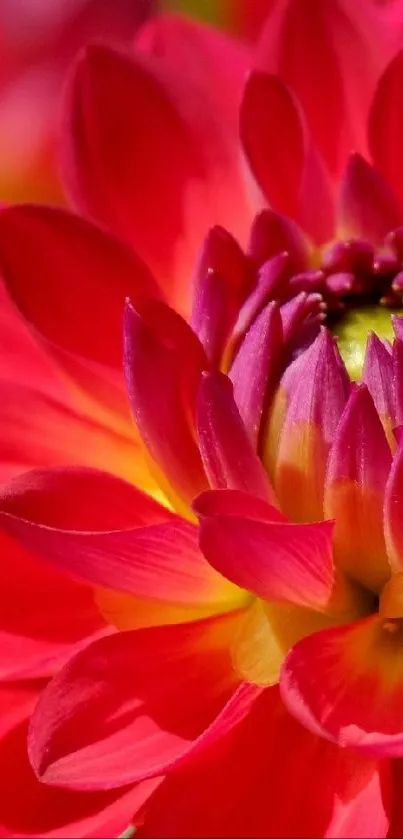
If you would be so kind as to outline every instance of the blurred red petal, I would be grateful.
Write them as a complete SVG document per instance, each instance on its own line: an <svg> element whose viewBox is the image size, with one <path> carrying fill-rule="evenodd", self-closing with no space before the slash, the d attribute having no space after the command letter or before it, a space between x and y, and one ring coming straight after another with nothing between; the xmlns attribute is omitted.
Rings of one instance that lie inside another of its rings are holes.
<svg viewBox="0 0 403 839"><path fill-rule="evenodd" d="M373 100L369 116L368 131L370 149L375 165L384 176L400 200L403 201L403 165L400 151L403 141L403 125L401 117L401 91L403 83L403 52L399 52L390 63L379 80Z"/></svg>

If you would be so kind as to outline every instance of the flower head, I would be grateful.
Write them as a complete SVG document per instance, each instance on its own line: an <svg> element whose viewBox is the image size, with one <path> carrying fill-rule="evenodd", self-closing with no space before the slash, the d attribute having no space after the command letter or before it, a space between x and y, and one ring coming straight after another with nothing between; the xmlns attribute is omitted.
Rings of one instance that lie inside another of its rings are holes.
<svg viewBox="0 0 403 839"><path fill-rule="evenodd" d="M45 690L33 714L28 741L30 759L37 776L50 785L95 793L158 779L158 787L142 814L139 835L269 835L384 836L399 816L400 759L403 755L401 623L403 619L401 521L403 453L401 437L402 325L397 314L393 343L388 311L400 309L402 258L398 157L382 152L391 143L392 103L402 64L385 35L374 41L373 8L359 4L352 15L344 3L312 4L312 30L301 29L301 3L277 4L262 38L257 69L249 76L243 92L240 119L243 147L259 188L273 206L255 215L245 248L234 237L234 224L245 230L249 215L238 157L220 122L213 119L220 100L227 127L234 123L224 74L207 99L208 131L189 96L190 82L173 65L168 44L186 31L211 58L212 80L219 74L214 57L225 55L241 79L246 55L236 45L168 20L142 34L136 62L97 46L80 60L69 90L75 139L66 156L74 194L104 227L47 208L9 208L0 215L0 262L10 292L69 377L79 382L116 433L126 433L127 419L121 408L119 314L125 294L124 369L132 415L165 505L118 477L89 468L35 470L8 484L1 499L1 523L5 535L80 582L92 596L105 634L75 654ZM325 44L324 62L340 133L318 113L308 70ZM196 268L191 306L183 296L195 231L203 227L212 195L216 225L205 238ZM149 144L122 101L132 96L154 128ZM362 99L375 168L363 156L367 151L352 102L354 92ZM159 127L167 144L163 167L149 170ZM161 292L145 263L161 274L162 260L176 281ZM291 60L309 40L306 74L295 75ZM72 284L68 244L83 272L83 284ZM221 177L231 171L240 190L236 207ZM364 355L356 323L375 325ZM39 273L34 296L27 281L27 254ZM191 52L192 92L201 90L195 51ZM344 60L360 60L362 79L347 70ZM211 810L203 800L213 787L220 802ZM277 56L279 66L261 69L265 54ZM300 775L308 760L315 776L313 804L311 777ZM112 127L123 119L117 156ZM353 137L358 150L343 167ZM182 315L167 303L180 299ZM237 795L221 775L228 771ZM293 763L297 743L302 765ZM97 282L109 293L100 297Z"/></svg>

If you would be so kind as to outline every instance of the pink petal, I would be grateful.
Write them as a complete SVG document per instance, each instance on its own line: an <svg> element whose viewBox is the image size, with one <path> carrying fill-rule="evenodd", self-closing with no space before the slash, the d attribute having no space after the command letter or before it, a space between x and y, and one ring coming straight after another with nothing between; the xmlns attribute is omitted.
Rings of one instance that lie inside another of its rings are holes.
<svg viewBox="0 0 403 839"><path fill-rule="evenodd" d="M335 518L334 546L337 563L350 575L368 588L378 591L387 579L389 574L383 530L383 496L392 458L383 428L370 395L364 384L353 391L341 418L330 453L326 479L324 509L325 517Z"/></svg>
<svg viewBox="0 0 403 839"><path fill-rule="evenodd" d="M210 484L213 488L224 489L237 489L257 495L272 504L276 504L274 493L261 462L251 444L234 400L231 382L225 375L218 373L204 374L200 387L198 403L198 429L199 443L204 466Z"/></svg>
<svg viewBox="0 0 403 839"><path fill-rule="evenodd" d="M283 700L293 715L312 732L327 737L343 747L352 747L366 754L382 757L399 757L403 756L402 683L403 665L399 627L375 615L347 626L327 629L303 639L289 653L283 666L280 687Z"/></svg>
<svg viewBox="0 0 403 839"><path fill-rule="evenodd" d="M155 464L160 481L169 496L174 491L174 504L182 506L208 485L195 439L195 412L197 395L201 374L209 366L202 346L186 322L172 309L164 304L145 300L135 306L129 302L126 307L124 344L125 372L132 412L141 436Z"/></svg>
<svg viewBox="0 0 403 839"><path fill-rule="evenodd" d="M68 109L72 132L72 141L66 150L66 173L71 191L80 204L132 245L157 275L167 278L167 295L183 308L187 305L188 281L201 239L211 223L221 223L237 235L244 231L249 219L236 157L236 108L247 58L242 49L228 42L226 38L192 22L167 16L155 19L140 35L136 50L126 55L100 45L92 45L78 62L70 86Z"/></svg>
<svg viewBox="0 0 403 839"><path fill-rule="evenodd" d="M210 231L203 244L196 272L196 286L190 323L192 327L205 349L207 357L212 365L219 366L224 350L237 318L240 307L244 300L251 282L250 269L246 258L238 244L224 228L215 227Z"/></svg>
<svg viewBox="0 0 403 839"><path fill-rule="evenodd" d="M275 210L296 220L318 241L325 241L332 235L333 221L333 209L330 189L325 173L314 149L310 143L302 115L290 91L277 76L254 70L246 81L240 115L241 139L252 171L262 191ZM311 199L314 194L315 202Z"/></svg>
<svg viewBox="0 0 403 839"><path fill-rule="evenodd" d="M131 485L107 473L77 468L33 471L16 479L3 489L1 501L1 521L3 530L17 539L19 543L70 574L96 585L104 586L141 597L155 598L175 604L205 604L214 612L214 606L226 600L227 594L234 594L234 588L219 577L202 557L197 545L197 530L195 526L177 516Z"/></svg>
<svg viewBox="0 0 403 839"><path fill-rule="evenodd" d="M386 485L384 503L384 519L385 535L388 558L392 568L398 571L403 570L403 520L402 516L403 508L403 445L400 441L398 449L394 457L388 480Z"/></svg>
<svg viewBox="0 0 403 839"><path fill-rule="evenodd" d="M236 355L229 374L234 386L234 398L254 449L258 448L262 430L262 421L264 414L268 409L279 379L284 353L283 330L279 311L275 303L269 303L261 312L249 328Z"/></svg>
<svg viewBox="0 0 403 839"><path fill-rule="evenodd" d="M379 244L385 235L399 225L402 217L402 212L397 202L396 197L381 174L362 157L356 153L351 155L341 184L339 208L339 216L340 236L345 237L354 237L363 238L375 244Z"/></svg>
<svg viewBox="0 0 403 839"><path fill-rule="evenodd" d="M35 777L27 757L27 729L28 717L34 706L38 695L43 686L40 682L18 682L0 689L0 714L2 722L0 745L0 757L2 766L8 766L3 781L3 794L0 801L0 833L6 839L16 839L20 837L44 837L51 839L62 839L68 835L74 839L105 839L109 836L118 835L125 830L135 814L158 785L158 780L147 781L141 784L115 792L74 792L59 789L40 783ZM19 796L15 794L15 790L24 790L24 808Z"/></svg>
<svg viewBox="0 0 403 839"><path fill-rule="evenodd" d="M366 384L374 402L375 406L383 425L390 445L392 445L393 437L392 429L396 424L395 394L393 369L394 365L392 355L375 333L370 332L366 350L364 366L362 374L362 382Z"/></svg>
<svg viewBox="0 0 403 839"><path fill-rule="evenodd" d="M304 270L309 254L308 245L303 233L293 221L285 216L282 216L270 209L265 209L256 215L251 228L248 249L248 253L258 268L268 260L284 252L288 253L295 271Z"/></svg>
<svg viewBox="0 0 403 839"><path fill-rule="evenodd" d="M314 521L323 518L323 501L325 472L330 447L350 390L349 379L335 342L329 332L323 329L310 348L297 359L298 375L293 378L290 387L285 389L284 395L287 400L280 438L278 443L274 482L282 510L294 521Z"/></svg>
<svg viewBox="0 0 403 839"><path fill-rule="evenodd" d="M270 4L268 16L260 40L258 51L258 64L260 68L277 75L296 95L302 106L315 143L330 170L338 177L351 149L366 152L365 119L377 78L388 51L385 41L390 36L385 20L364 0L352 4L347 0L325 3L320 0L278 0ZM332 108L323 108L323 98L325 91Z"/></svg>
<svg viewBox="0 0 403 839"><path fill-rule="evenodd" d="M392 356L393 364L393 373L392 384L394 392L395 406L395 417L397 425L403 425L403 341L398 332L398 336L393 344ZM397 328L397 318L394 325L395 332Z"/></svg>
<svg viewBox="0 0 403 839"><path fill-rule="evenodd" d="M399 199L403 202L403 189L402 185L403 171L401 157L399 150L403 141L402 122L400 118L400 98L403 81L403 53L399 52L388 65L378 81L369 116L368 129L368 136L371 153L375 164L385 177Z"/></svg>
<svg viewBox="0 0 403 839"><path fill-rule="evenodd" d="M154 839L159 836L180 839L187 837L264 837L317 836L345 839L349 837L375 839L386 835L392 796L390 770L387 762L378 762L348 750L342 750L320 738L314 737L288 715L282 704L276 687L266 691L253 705L247 718L223 740L215 744L204 754L168 776L150 802L144 822L138 830L139 839Z"/></svg>
<svg viewBox="0 0 403 839"><path fill-rule="evenodd" d="M222 510L222 497L227 490L207 494L208 506L203 494L193 507L200 518L200 546L208 561L221 573L237 585L268 601L290 602L322 611L331 597L334 580L334 572L331 546L333 522L299 525L269 519L273 508L267 506L264 520L248 516L247 506L242 517L236 507L233 514ZM245 493L245 505L250 503Z"/></svg>
<svg viewBox="0 0 403 839"><path fill-rule="evenodd" d="M217 717L236 690L238 681L231 664L229 646L242 617L234 615L176 626L122 633L91 645L71 660L43 694L33 716L29 741L30 758L38 777L61 786L86 790L112 788L163 773L186 753Z"/></svg>

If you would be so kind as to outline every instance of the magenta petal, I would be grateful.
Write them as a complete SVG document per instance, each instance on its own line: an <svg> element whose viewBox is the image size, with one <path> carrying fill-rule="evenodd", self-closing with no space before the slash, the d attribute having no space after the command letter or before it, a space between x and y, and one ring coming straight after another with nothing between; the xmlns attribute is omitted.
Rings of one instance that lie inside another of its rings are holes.
<svg viewBox="0 0 403 839"><path fill-rule="evenodd" d="M288 252L294 271L300 271L304 269L309 253L307 241L303 232L289 217L282 216L270 209L263 209L254 219L251 229L248 247L248 254L259 268L263 263L282 252Z"/></svg>
<svg viewBox="0 0 403 839"><path fill-rule="evenodd" d="M396 422L395 393L393 369L394 365L392 354L385 345L374 333L370 333L367 345L362 380L367 386L384 427L390 443L392 439L392 429Z"/></svg>
<svg viewBox="0 0 403 839"><path fill-rule="evenodd" d="M358 154L352 154L348 163L341 187L339 210L339 224L343 236L363 238L375 244L379 244L385 235L400 224L402 217L402 213L394 194L382 175Z"/></svg>
<svg viewBox="0 0 403 839"><path fill-rule="evenodd" d="M222 513L222 496L226 490L216 491L217 507L215 511L213 494L206 501L202 495L193 507L200 516L200 546L208 561L222 574L239 586L266 600L293 603L320 610L327 604L331 596L334 582L334 572L332 554L332 542L333 522L300 525L267 520L271 512L269 507L266 520L259 520L255 516L249 519L246 506L244 516ZM244 496L248 505L248 497Z"/></svg>
<svg viewBox="0 0 403 839"><path fill-rule="evenodd" d="M172 309L166 305L144 300L135 307L129 303L126 307L124 343L125 359L125 372L132 412L140 433L155 464L160 482L169 497L174 492L174 504L182 506L208 485L195 439L194 419L197 394L202 371L209 367L201 344L186 322Z"/></svg>
<svg viewBox="0 0 403 839"><path fill-rule="evenodd" d="M282 325L279 311L275 303L269 303L252 324L249 328L236 355L229 374L234 386L234 398L254 449L259 446L262 419L269 406L279 379L284 350Z"/></svg>
<svg viewBox="0 0 403 839"><path fill-rule="evenodd" d="M230 380L221 373L204 374L200 387L198 403L198 429L199 441L204 467L211 486L218 489L238 489L257 495L272 504L276 503L275 496L268 477L259 458L252 446L233 397L233 391Z"/></svg>

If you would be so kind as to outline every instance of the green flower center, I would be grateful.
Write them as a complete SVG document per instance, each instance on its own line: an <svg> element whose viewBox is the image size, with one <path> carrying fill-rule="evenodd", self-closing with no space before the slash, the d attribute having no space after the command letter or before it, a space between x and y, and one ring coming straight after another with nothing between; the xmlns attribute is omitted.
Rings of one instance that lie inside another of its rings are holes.
<svg viewBox="0 0 403 839"><path fill-rule="evenodd" d="M393 342L394 334L390 310L376 304L348 310L332 329L333 334L337 337L339 349L351 379L355 381L361 378L364 362L366 346L369 333L373 332L380 338ZM393 314L403 315L403 309L393 309Z"/></svg>

